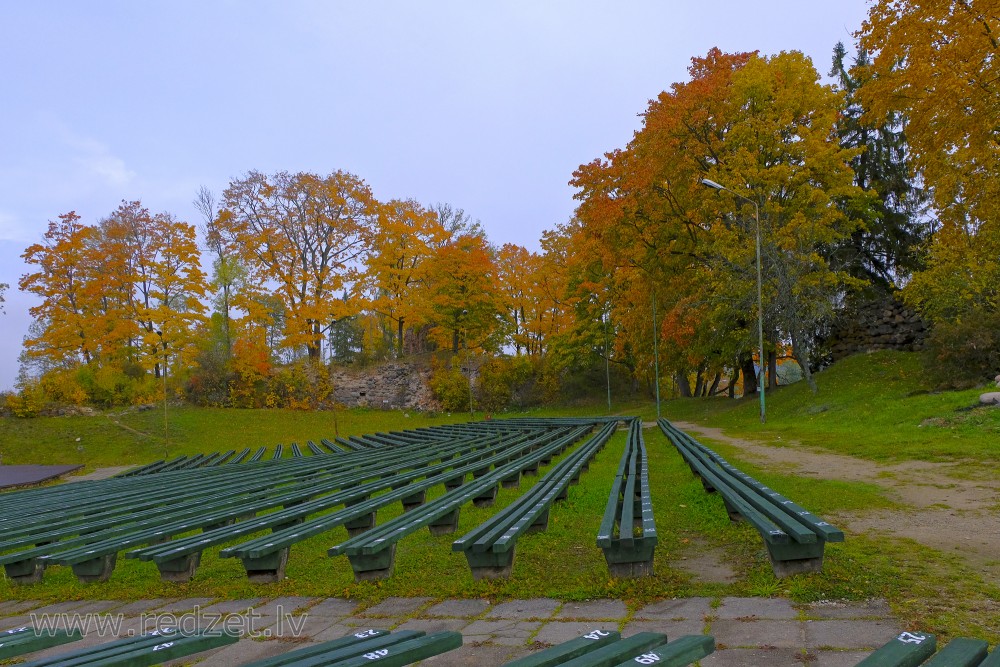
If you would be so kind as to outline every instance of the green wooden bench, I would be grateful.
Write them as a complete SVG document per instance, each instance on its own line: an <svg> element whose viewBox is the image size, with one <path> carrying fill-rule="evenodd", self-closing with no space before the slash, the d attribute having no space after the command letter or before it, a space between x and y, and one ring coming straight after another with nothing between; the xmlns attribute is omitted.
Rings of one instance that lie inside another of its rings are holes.
<svg viewBox="0 0 1000 667"><path fill-rule="evenodd" d="M650 632L642 632L623 640L616 631L595 630L580 637L534 653L512 662L505 663L504 667L634 667L640 665L656 665L660 667L685 667L713 653L715 649L714 637L706 635L688 635L668 643L666 634Z"/></svg>
<svg viewBox="0 0 1000 667"><path fill-rule="evenodd" d="M147 667L234 643L238 640L238 636L221 633L184 633L177 631L165 630L110 642L26 663L21 667Z"/></svg>
<svg viewBox="0 0 1000 667"><path fill-rule="evenodd" d="M452 551L463 551L475 579L507 577L512 573L517 538L523 533L541 531L547 529L550 509L554 501L565 498L569 485L578 480L590 461L614 433L615 424L607 424L604 428L555 466L528 491L501 511L452 543Z"/></svg>
<svg viewBox="0 0 1000 667"><path fill-rule="evenodd" d="M254 462L261 461L266 452L267 446L261 446L250 458L248 462Z"/></svg>
<svg viewBox="0 0 1000 667"><path fill-rule="evenodd" d="M318 446L311 440L307 440L306 444L312 455L320 455L324 454L323 450Z"/></svg>
<svg viewBox="0 0 1000 667"><path fill-rule="evenodd" d="M648 463L640 419L632 419L629 423L629 435L609 497L597 539L597 546L602 549L610 572L613 576L633 577L653 575L653 560L657 537L649 484Z"/></svg>
<svg viewBox="0 0 1000 667"><path fill-rule="evenodd" d="M920 632L903 632L858 663L856 667L1000 667L1000 650L995 650L992 654L988 654L988 642L978 639L959 637L952 640L935 654L937 643L934 635Z"/></svg>
<svg viewBox="0 0 1000 667"><path fill-rule="evenodd" d="M227 464L237 464L241 463L249 456L250 452L250 448L245 448L237 453Z"/></svg>
<svg viewBox="0 0 1000 667"><path fill-rule="evenodd" d="M674 445L708 492L718 492L732 521L745 520L755 527L765 543L775 575L781 577L802 573L821 571L826 542L843 542L843 532L780 494L737 469L716 453L701 444L666 420L661 418L658 423L662 431Z"/></svg>
<svg viewBox="0 0 1000 667"><path fill-rule="evenodd" d="M69 632L63 631L41 631L29 626L25 626L0 632L0 660L24 655L47 648L64 644L82 639L82 634L78 631Z"/></svg>
<svg viewBox="0 0 1000 667"><path fill-rule="evenodd" d="M969 638L959 637L952 640L925 663L923 667L979 667L987 657L989 645L987 641Z"/></svg>
<svg viewBox="0 0 1000 667"><path fill-rule="evenodd" d="M556 665L563 667L614 667L637 657L667 643L667 635L654 632L641 632L626 638L616 638L610 641L596 639L592 645L581 644L579 638L570 641L576 646L584 650L554 662L551 660L560 655L562 644L505 664L504 667L534 667Z"/></svg>
<svg viewBox="0 0 1000 667"><path fill-rule="evenodd" d="M384 667L393 667L405 665L460 647L462 643L461 633L447 631L428 635L421 631L398 631L390 633L384 630L368 629L341 638L246 664L241 667L311 667L326 666L351 667L375 662Z"/></svg>

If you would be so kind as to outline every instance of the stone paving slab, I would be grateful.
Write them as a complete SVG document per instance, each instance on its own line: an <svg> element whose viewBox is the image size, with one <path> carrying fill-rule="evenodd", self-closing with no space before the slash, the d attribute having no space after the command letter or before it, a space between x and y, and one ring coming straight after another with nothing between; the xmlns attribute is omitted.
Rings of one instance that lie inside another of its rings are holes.
<svg viewBox="0 0 1000 667"><path fill-rule="evenodd" d="M408 616L429 603L433 600L433 598L421 597L408 598L392 597L363 611L359 615L374 617L401 617Z"/></svg>
<svg viewBox="0 0 1000 667"><path fill-rule="evenodd" d="M487 600L446 600L435 605L424 611L424 615L432 616L447 617L472 618L480 616L491 607L491 603Z"/></svg>
<svg viewBox="0 0 1000 667"><path fill-rule="evenodd" d="M544 598L539 599L517 600L505 603L498 604L486 614L486 618L493 619L506 619L519 618L530 619L534 618L543 619L549 618L561 605L560 601Z"/></svg>
<svg viewBox="0 0 1000 667"><path fill-rule="evenodd" d="M648 605L636 611L633 618L640 619L652 619L656 620L669 619L696 619L703 620L708 616L714 614L711 598L693 598L666 600Z"/></svg>
<svg viewBox="0 0 1000 667"><path fill-rule="evenodd" d="M641 632L659 632L667 634L671 640L681 636L691 634L698 635L703 634L706 624L704 619L690 619L649 621L651 620L637 620L628 622L621 631L623 636L629 636Z"/></svg>
<svg viewBox="0 0 1000 667"><path fill-rule="evenodd" d="M36 601L5 601L0 603L0 617L18 614L35 608L41 604Z"/></svg>
<svg viewBox="0 0 1000 667"><path fill-rule="evenodd" d="M718 608L714 611L713 615L720 619L735 619L753 617L763 619L797 619L800 615L798 610L794 608L789 600L772 598L731 598L724 598Z"/></svg>
<svg viewBox="0 0 1000 667"><path fill-rule="evenodd" d="M717 645L735 648L773 647L782 648L802 648L805 644L805 631L802 622L787 620L760 620L750 621L735 619L719 619L711 623L709 633L715 637Z"/></svg>
<svg viewBox="0 0 1000 667"><path fill-rule="evenodd" d="M594 600L596 601L570 602L564 603L553 618L558 619L600 620L605 619L619 619L625 617L627 613L627 608L624 602L619 600Z"/></svg>

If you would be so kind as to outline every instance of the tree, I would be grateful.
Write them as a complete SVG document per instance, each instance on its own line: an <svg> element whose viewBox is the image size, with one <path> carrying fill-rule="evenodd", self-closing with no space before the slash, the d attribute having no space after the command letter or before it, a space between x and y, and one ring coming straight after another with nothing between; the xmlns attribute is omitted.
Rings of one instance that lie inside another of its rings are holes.
<svg viewBox="0 0 1000 667"><path fill-rule="evenodd" d="M851 160L855 184L863 190L874 190L877 197L866 210L854 212L866 222L832 250L832 261L848 270L852 275L886 291L900 287L920 265L919 247L925 237L925 227L919 218L925 197L911 175L908 145L902 130L903 120L899 112L893 111L878 119L866 113L860 99L860 91L871 79L870 60L867 51L858 47L852 67L845 62L847 51L841 42L834 49L832 70L828 74L836 78L838 87L844 97L843 109L837 124L837 132L842 147L859 151Z"/></svg>
<svg viewBox="0 0 1000 667"><path fill-rule="evenodd" d="M223 194L223 206L214 225L227 256L238 257L246 272L246 289L234 299L247 311L260 293L270 293L281 300L285 311L282 345L289 348L303 345L312 361L321 359L322 343L331 322L351 314L352 305L335 298L355 280L370 242L376 203L367 186L359 177L338 170L323 178L314 174L280 172L270 176L255 171L231 183Z"/></svg>
<svg viewBox="0 0 1000 667"><path fill-rule="evenodd" d="M4 313L5 294L9 287L9 283L0 283L0 314Z"/></svg>
<svg viewBox="0 0 1000 667"><path fill-rule="evenodd" d="M197 193L193 203L203 218L203 232L208 248L215 256L212 262L212 278L209 286L216 294L214 305L222 320L222 336L224 356L224 365L231 355L233 343L231 317L233 295L239 289L245 277L245 272L237 256L228 255L225 250L220 232L214 227L217 216L217 202L214 194L202 185Z"/></svg>
<svg viewBox="0 0 1000 667"><path fill-rule="evenodd" d="M460 235L436 250L429 264L426 276L429 292L429 308L433 325L431 334L441 347L449 346L456 354L461 343L468 348L494 350L499 348L500 342L497 335L500 327L502 305L500 301L496 267L486 242L480 236Z"/></svg>
<svg viewBox="0 0 1000 667"><path fill-rule="evenodd" d="M365 273L362 279L368 293L367 303L369 307L393 323L397 358L404 355L404 334L407 327L419 326L427 317L425 277L426 265L435 247L439 247L448 237L435 212L425 209L418 202L394 200L379 206L378 220L372 235L372 246Z"/></svg>
<svg viewBox="0 0 1000 667"><path fill-rule="evenodd" d="M115 339L126 349L133 347L139 351L137 361L159 378L169 357L174 357L180 367L189 367L196 352L195 329L204 322L202 299L206 293L206 280L201 268L194 226L176 219L168 213L151 214L139 201L123 202L118 209L100 223L97 248L109 268L105 275L110 287L106 293L106 302L115 301L114 305L105 308L109 315L123 317L129 328L123 322Z"/></svg>
<svg viewBox="0 0 1000 667"><path fill-rule="evenodd" d="M882 0L873 6L861 34L861 45L874 53L871 80L858 92L864 104L875 118L898 111L906 120L905 132L912 149L913 169L931 193L939 224L927 248L927 268L915 274L902 295L941 331L949 331L945 345L980 347L985 339L994 349L1000 340L995 334L1000 266L997 259L1000 242L1000 178L1000 58L1000 18L993 3L951 0L934 3ZM977 370L981 377L991 377L998 369L984 365Z"/></svg>
<svg viewBox="0 0 1000 667"><path fill-rule="evenodd" d="M705 58L692 59L690 82L675 84L652 102L644 115L644 125L625 150L618 150L577 170L574 175L583 233L623 293L638 290L641 294L617 300L628 311L649 300L650 289L663 296L664 333L683 347L684 353L666 355L679 375L732 362L746 369L754 347L756 314L755 210L759 208L763 249L765 324L772 354L782 341L791 339L798 362L806 368L816 322L830 314L836 296L852 284L848 275L828 265L823 251L849 235L860 224L843 211L863 208L863 195L853 183L849 162L854 153L833 141L840 99L830 87L819 85L817 72L803 55L795 52L764 58L751 54L725 54L713 49ZM725 185L740 195L714 194L699 184L704 177ZM853 206L841 208L834 204L846 201Z"/></svg>
<svg viewBox="0 0 1000 667"><path fill-rule="evenodd" d="M28 247L22 255L26 265L38 267L38 271L23 275L19 282L19 288L38 297L41 303L30 308L29 313L36 320L48 324L42 332L25 340L25 350L31 356L41 356L51 359L54 364L79 363L90 363L100 351L92 317L96 312L92 291L87 287L91 277L92 256L88 251L87 242L94 230L82 224L80 217L73 211L59 216L58 221L50 221L42 242Z"/></svg>

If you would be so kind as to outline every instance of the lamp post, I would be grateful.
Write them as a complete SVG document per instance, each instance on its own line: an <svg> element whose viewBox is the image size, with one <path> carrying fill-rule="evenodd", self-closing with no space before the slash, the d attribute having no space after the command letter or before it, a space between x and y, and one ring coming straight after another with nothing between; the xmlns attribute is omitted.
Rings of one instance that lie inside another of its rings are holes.
<svg viewBox="0 0 1000 667"><path fill-rule="evenodd" d="M473 394L473 370L471 364L471 359L468 341L468 324L467 319L468 313L467 309L462 311L463 327L463 340L466 350L466 364L468 368L469 405L470 415L470 419L474 421Z"/></svg>
<svg viewBox="0 0 1000 667"><path fill-rule="evenodd" d="M763 327L761 250L761 229L758 203L754 200L740 194L716 182L706 178L701 178L700 183L708 187L722 191L726 191L738 198L753 204L755 212L756 242L757 282L759 357L760 370L758 383L760 404L760 420L762 424L766 422L765 397L765 369L766 360L764 350Z"/></svg>

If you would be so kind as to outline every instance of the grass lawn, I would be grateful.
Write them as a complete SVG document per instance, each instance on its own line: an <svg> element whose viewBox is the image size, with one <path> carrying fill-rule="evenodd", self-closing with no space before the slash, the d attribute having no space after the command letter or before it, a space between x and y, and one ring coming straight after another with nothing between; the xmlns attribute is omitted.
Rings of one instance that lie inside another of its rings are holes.
<svg viewBox="0 0 1000 667"><path fill-rule="evenodd" d="M161 583L155 565L122 558L110 581L100 584L78 584L68 567L51 567L42 584L18 587L0 580L0 599L125 599L192 596L231 599L293 595L342 596L373 604L389 596L524 598L546 596L569 600L617 597L635 606L655 599L689 596L786 596L798 601L885 598L908 626L950 637L966 634L1000 642L1000 592L959 559L905 540L848 535L846 543L828 545L823 573L778 580L773 576L759 535L747 525L729 523L721 499L705 492L659 429L645 430L659 540L653 577L634 580L611 580L595 539L626 434L619 431L563 502L554 505L547 531L520 537L512 578L474 583L463 555L451 551L451 542L518 496L519 489L501 489L493 508L463 507L457 533L434 537L424 529L400 541L394 577L380 582L355 583L346 557L328 558L326 549L348 537L342 528L293 546L285 582L249 585L238 560L217 558L218 548L205 553L195 579L185 584ZM923 388L915 356L884 353L851 358L816 377L821 389L814 397L803 384L768 393L768 424L758 424L756 400L700 399L665 401L663 415L725 428L729 433L786 447L790 441L877 461L956 460L971 466L995 465L1000 411L967 410L980 392L929 393ZM357 410L328 413L170 408L168 443L163 439L163 413L126 411L99 416L0 420L3 463L86 463L89 467L145 463L165 456L237 449L327 437L442 424L468 419L468 415L429 415ZM733 463L820 516L898 508L878 486L854 482L808 480L757 468L723 445L710 443ZM715 550L738 574L732 583L700 583L677 566L694 545ZM605 414L605 404L534 411L531 416ZM649 403L615 406L614 412L655 418L656 407ZM379 523L401 512L396 504L379 512ZM523 478L521 490L538 478Z"/></svg>

